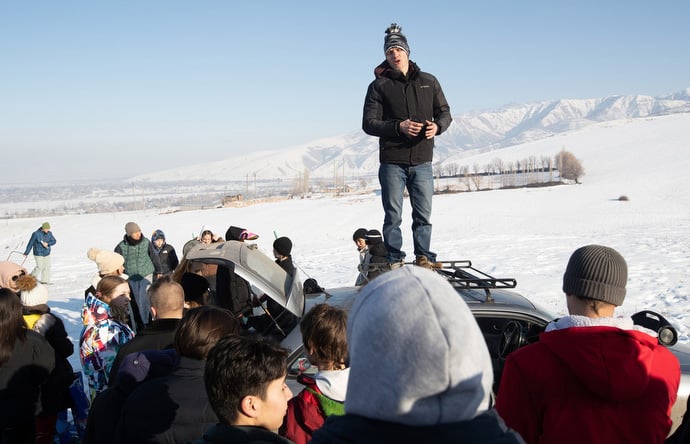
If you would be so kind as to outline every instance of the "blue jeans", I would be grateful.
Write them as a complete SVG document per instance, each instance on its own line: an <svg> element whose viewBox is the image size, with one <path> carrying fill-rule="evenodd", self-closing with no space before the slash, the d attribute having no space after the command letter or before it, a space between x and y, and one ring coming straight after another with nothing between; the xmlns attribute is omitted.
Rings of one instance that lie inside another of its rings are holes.
<svg viewBox="0 0 690 444"><path fill-rule="evenodd" d="M407 187L412 209L412 226L414 249L415 256L425 256L431 261L436 261L436 254L430 251L430 245L432 226L430 222L433 190L433 177L432 164L430 162L412 166L406 166L394 164L381 163L379 169L379 180L381 187L382 202L385 214L383 228L384 243L388 252L388 261L392 263L404 260L406 254L402 249L402 236L400 228L402 220L402 214L404 191Z"/></svg>

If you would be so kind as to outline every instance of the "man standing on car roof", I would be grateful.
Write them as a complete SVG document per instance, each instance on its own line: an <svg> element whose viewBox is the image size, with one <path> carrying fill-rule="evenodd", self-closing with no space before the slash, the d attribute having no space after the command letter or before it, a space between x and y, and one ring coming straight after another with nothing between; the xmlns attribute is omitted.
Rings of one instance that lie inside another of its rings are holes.
<svg viewBox="0 0 690 444"><path fill-rule="evenodd" d="M402 249L402 237L400 226L402 219L403 195L407 187L412 208L412 223L415 263L426 268L438 268L436 254L430 251L433 184L432 160L435 136L439 135L449 127L452 120L449 106L438 81L433 75L421 71L415 63L409 60L410 47L398 24L393 23L386 31L384 42L385 60L374 69L376 79L369 85L365 100L363 114L363 129L366 134L379 137L379 177L384 214L383 233L389 263L394 266L404 262L405 253Z"/></svg>
<svg viewBox="0 0 690 444"><path fill-rule="evenodd" d="M627 265L623 257L614 249L598 245L590 245L577 249L570 258L563 279L563 284L569 315L551 322L537 342L514 352L507 357L497 397L496 408L508 426L518 431L528 444L566 443L663 443L672 425L670 414L677 395L680 377L679 361L667 348L660 344L654 332L634 325L630 317L614 317L614 307L622 305L626 293Z"/></svg>

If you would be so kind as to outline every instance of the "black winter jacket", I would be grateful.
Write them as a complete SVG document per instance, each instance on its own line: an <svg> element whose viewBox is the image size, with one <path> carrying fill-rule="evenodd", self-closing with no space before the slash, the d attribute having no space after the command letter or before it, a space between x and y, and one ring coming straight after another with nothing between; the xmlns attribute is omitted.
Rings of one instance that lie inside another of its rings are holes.
<svg viewBox="0 0 690 444"><path fill-rule="evenodd" d="M169 374L177 366L177 355L174 349L154 351L150 350L131 353L123 359L118 376L114 384L96 396L90 406L86 430L83 440L83 444L114 444L120 442L114 433L127 398L138 386L144 382Z"/></svg>
<svg viewBox="0 0 690 444"><path fill-rule="evenodd" d="M179 264L179 260L175 250L172 246L166 243L163 245L161 249L156 248L155 244L152 243L154 247L154 251L158 254L161 267L161 271L160 269L162 275L170 275L175 269Z"/></svg>
<svg viewBox="0 0 690 444"><path fill-rule="evenodd" d="M190 442L201 437L206 429L219 421L210 405L206 392L203 377L205 361L181 357L177 368L169 375L142 383L127 397L116 432L117 442L128 443L151 443Z"/></svg>
<svg viewBox="0 0 690 444"><path fill-rule="evenodd" d="M365 259L365 264L374 266L366 273L366 282L370 282L370 281L384 273L384 270L380 269L375 269L376 265L380 266L388 263L387 256L387 249L382 241L376 242L378 243L370 244Z"/></svg>
<svg viewBox="0 0 690 444"><path fill-rule="evenodd" d="M231 426L223 424L216 424L207 431L200 440L195 441L195 444L269 444L273 443L278 444L291 444L293 442L275 433L260 427L242 426Z"/></svg>
<svg viewBox="0 0 690 444"><path fill-rule="evenodd" d="M8 361L0 366L0 433L4 434L8 428L33 428L35 414L39 413L41 406L40 399L41 387L55 367L55 356L51 346L39 333L28 330L25 341L17 340L12 354Z"/></svg>
<svg viewBox="0 0 690 444"><path fill-rule="evenodd" d="M31 307L23 307L23 312L26 323L31 322L31 329L43 336L54 350L55 366L41 392L42 414L52 415L71 406L72 402L69 387L75 379L74 371L68 359L74 352L74 346L67 334L62 320L51 312L47 305L43 304Z"/></svg>
<svg viewBox="0 0 690 444"><path fill-rule="evenodd" d="M251 296L251 289L249 283L238 275L234 273L234 266L233 269L223 265L219 265L217 269L216 278L216 283L215 304L220 307L231 311L234 315L239 316L241 315L250 316L252 311Z"/></svg>
<svg viewBox="0 0 690 444"><path fill-rule="evenodd" d="M390 442L399 444L412 443L438 443L507 444L524 444L522 437L515 431L506 427L504 422L494 410L490 410L470 420L452 423L424 426L413 426L371 419L357 415L347 414L343 416L332 416L327 419L323 427L315 432L312 437L311 444L342 443L349 443L356 442L361 444Z"/></svg>
<svg viewBox="0 0 690 444"><path fill-rule="evenodd" d="M433 75L421 71L415 63L410 60L408 73L405 77L401 72L393 70L386 60L375 69L376 79L369 85L364 105L362 128L366 134L379 137L380 163L391 163L405 165L417 165L432 161L433 155L434 139L426 139L422 131L416 138L409 138L399 132L399 123L408 119L416 122L433 121L438 127L437 135L441 134L450 126L452 119L449 106L438 81Z"/></svg>

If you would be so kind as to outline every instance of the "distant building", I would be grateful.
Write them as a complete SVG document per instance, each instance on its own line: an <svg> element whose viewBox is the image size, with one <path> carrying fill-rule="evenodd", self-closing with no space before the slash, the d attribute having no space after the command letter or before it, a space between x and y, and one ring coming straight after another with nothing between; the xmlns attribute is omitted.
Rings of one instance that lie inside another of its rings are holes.
<svg viewBox="0 0 690 444"><path fill-rule="evenodd" d="M235 203L243 201L243 195L241 194L237 194L235 195L227 195L223 197L222 203L223 207L231 205Z"/></svg>

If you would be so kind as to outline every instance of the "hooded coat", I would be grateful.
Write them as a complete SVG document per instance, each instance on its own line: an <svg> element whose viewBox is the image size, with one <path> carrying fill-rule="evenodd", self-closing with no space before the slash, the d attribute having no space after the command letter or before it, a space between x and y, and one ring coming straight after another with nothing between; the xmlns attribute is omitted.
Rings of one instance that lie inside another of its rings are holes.
<svg viewBox="0 0 690 444"><path fill-rule="evenodd" d="M675 401L680 377L679 362L668 349L658 343L657 339L644 332L603 325L555 329L541 334L538 342L519 349L508 357L502 376L496 408L508 425L518 431L528 443L643 443L648 444L663 443L671 427L670 411Z"/></svg>
<svg viewBox="0 0 690 444"><path fill-rule="evenodd" d="M417 122L432 121L438 126L437 136L447 130L452 121L449 106L438 81L433 75L421 71L415 63L410 61L407 76L391 68L386 60L375 68L376 79L369 85L364 106L362 127L365 133L379 137L379 159L381 163L391 163L405 165L417 165L432 161L433 155L434 139L426 139L422 131L417 137L411 138L399 132L400 122L409 119Z"/></svg>
<svg viewBox="0 0 690 444"><path fill-rule="evenodd" d="M482 334L468 306L449 283L435 272L414 266L405 266L386 273L367 284L360 293L349 313L347 331L350 356L350 372L345 404L345 416L330 416L322 428L313 433L313 444L349 442L446 443L523 443L515 432L507 429L496 413L489 409L493 375L491 359Z"/></svg>

